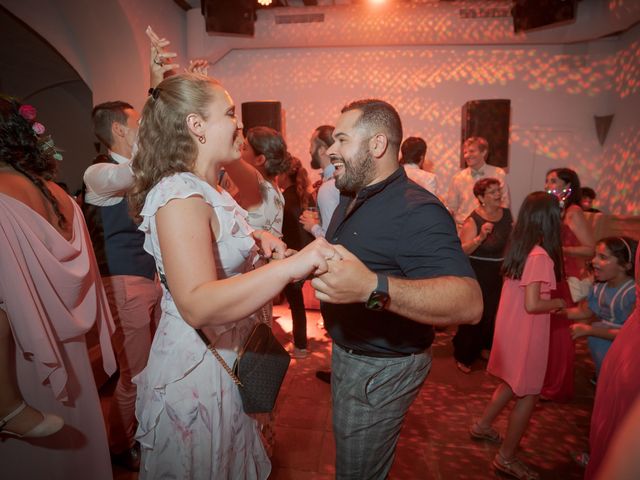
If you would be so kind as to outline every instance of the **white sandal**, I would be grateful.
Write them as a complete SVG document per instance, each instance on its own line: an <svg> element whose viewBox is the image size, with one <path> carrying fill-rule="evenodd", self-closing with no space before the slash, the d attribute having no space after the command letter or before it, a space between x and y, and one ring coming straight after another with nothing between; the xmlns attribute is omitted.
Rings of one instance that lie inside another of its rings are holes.
<svg viewBox="0 0 640 480"><path fill-rule="evenodd" d="M3 429L10 421L21 413L28 406L23 400L20 405L5 417L0 420L0 434L5 435L9 435L20 438L30 438L45 437L53 434L59 431L64 425L64 420L57 415L40 412L44 419L33 428L24 434L21 434L8 430Z"/></svg>

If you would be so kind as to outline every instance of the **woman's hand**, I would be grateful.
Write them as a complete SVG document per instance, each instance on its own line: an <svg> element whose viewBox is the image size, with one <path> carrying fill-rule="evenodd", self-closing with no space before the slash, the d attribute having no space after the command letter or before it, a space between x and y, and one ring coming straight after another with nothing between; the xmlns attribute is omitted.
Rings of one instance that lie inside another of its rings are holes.
<svg viewBox="0 0 640 480"><path fill-rule="evenodd" d="M253 237L261 251L263 258L275 260L282 259L292 255L291 254L284 242L268 232L264 230L255 230L253 233Z"/></svg>
<svg viewBox="0 0 640 480"><path fill-rule="evenodd" d="M179 66L178 64L174 64L171 59L175 58L177 54L173 52L166 52L165 49L170 43L167 39L158 37L149 25L145 32L151 43L150 66L150 85L153 89L163 80L166 73L169 72L174 72Z"/></svg>
<svg viewBox="0 0 640 480"><path fill-rule="evenodd" d="M482 225L482 226L480 230L479 235L482 241L484 241L492 232L494 228L494 224L491 222L487 222Z"/></svg>
<svg viewBox="0 0 640 480"><path fill-rule="evenodd" d="M298 219L300 223L307 232L312 233L313 227L320 224L319 216L308 210L304 210Z"/></svg>
<svg viewBox="0 0 640 480"><path fill-rule="evenodd" d="M310 275L322 275L328 271L328 261L338 261L342 259L341 255L336 250L336 249L323 238L318 238L296 254L286 259L289 274L292 282L305 279Z"/></svg>
<svg viewBox="0 0 640 480"><path fill-rule="evenodd" d="M200 74L205 76L209 76L208 75L209 62L205 59L197 59L189 61L189 65L185 70L190 73Z"/></svg>

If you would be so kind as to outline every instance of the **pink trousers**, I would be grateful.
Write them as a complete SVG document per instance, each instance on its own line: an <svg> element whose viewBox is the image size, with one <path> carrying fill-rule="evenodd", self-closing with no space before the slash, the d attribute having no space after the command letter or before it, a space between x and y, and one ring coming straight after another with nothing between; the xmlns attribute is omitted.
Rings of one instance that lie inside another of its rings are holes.
<svg viewBox="0 0 640 480"><path fill-rule="evenodd" d="M119 379L113 395L107 423L110 452L120 453L134 446L135 442L134 437L136 429L135 411L136 387L132 382L132 378L142 371L146 365L154 333L161 314L160 301L163 293L157 278L153 280L140 276L118 275L102 278L116 328L112 338L112 343L119 368Z"/></svg>

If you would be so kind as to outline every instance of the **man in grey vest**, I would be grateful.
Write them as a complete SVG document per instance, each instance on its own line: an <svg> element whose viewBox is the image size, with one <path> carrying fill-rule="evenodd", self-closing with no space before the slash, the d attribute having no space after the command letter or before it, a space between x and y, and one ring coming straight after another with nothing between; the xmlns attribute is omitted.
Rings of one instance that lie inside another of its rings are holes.
<svg viewBox="0 0 640 480"><path fill-rule="evenodd" d="M83 178L87 188L83 208L116 328L112 342L119 366L120 374L113 396L107 422L110 449L113 461L131 470L139 470L139 448L134 439L136 427L135 412L136 386L131 380L146 366L154 330L160 315L160 302L162 293L157 279L154 259L143 250L144 236L129 216L126 194L133 184L134 179L130 164L138 126L139 114L128 103L116 101L99 104L93 109L92 116L96 137L108 148L108 155L99 155L85 173Z"/></svg>

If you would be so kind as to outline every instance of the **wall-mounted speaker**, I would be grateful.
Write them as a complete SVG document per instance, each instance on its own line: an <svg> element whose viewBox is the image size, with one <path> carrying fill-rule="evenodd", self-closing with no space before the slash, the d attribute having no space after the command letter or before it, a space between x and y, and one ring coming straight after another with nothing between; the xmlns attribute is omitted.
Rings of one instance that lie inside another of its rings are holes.
<svg viewBox="0 0 640 480"><path fill-rule="evenodd" d="M235 35L250 36L254 36L255 8L256 4L255 0L202 0L201 5L202 12L205 18L206 29L207 33L219 33Z"/></svg>
<svg viewBox="0 0 640 480"><path fill-rule="evenodd" d="M508 168L509 149L510 105L510 99L497 99L495 100L476 100L465 103L462 108L462 135L460 164L461 168L465 168L466 164L463 157L462 144L467 138L477 136L485 138L489 144L488 164L504 168Z"/></svg>
<svg viewBox="0 0 640 480"><path fill-rule="evenodd" d="M512 10L514 32L526 31L548 26L553 25L565 24L575 20L577 8L577 4L576 0L515 0Z"/></svg>
<svg viewBox="0 0 640 480"><path fill-rule="evenodd" d="M282 134L282 113L281 102L275 101L256 101L254 102L245 102L241 104L243 131L244 135L251 128L257 126L264 126L272 128Z"/></svg>

